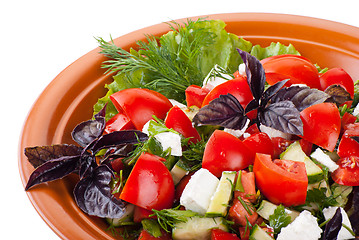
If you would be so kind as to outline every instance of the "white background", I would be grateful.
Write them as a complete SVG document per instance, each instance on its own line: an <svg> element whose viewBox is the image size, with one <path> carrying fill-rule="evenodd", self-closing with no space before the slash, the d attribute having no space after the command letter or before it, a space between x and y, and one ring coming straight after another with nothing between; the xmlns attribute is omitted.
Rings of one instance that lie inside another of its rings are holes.
<svg viewBox="0 0 359 240"><path fill-rule="evenodd" d="M341 22L359 27L359 17L357 1L312 1L303 0L299 1L253 0L227 0L213 1L179 0L175 1L167 0L128 1L120 0L85 1L79 0L44 1L34 0L9 0L0 2L0 72L1 127L0 164L0 212L2 220L0 238L11 239L34 239L41 240L58 239L57 235L42 220L32 206L23 189L18 171L17 159L18 141L23 123L31 106L38 96L50 81L63 69L84 54L98 46L94 37L102 37L109 40L110 35L115 38L138 29L162 22L186 17L218 13L243 12L261 12L282 13L309 16Z"/></svg>

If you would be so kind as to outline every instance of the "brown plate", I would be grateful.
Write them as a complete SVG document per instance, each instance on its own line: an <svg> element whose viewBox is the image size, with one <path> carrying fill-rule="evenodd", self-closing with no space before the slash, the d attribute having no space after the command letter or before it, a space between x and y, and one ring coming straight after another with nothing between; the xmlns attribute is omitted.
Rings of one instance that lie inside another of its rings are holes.
<svg viewBox="0 0 359 240"><path fill-rule="evenodd" d="M82 121L89 119L92 115L92 107L99 97L105 94L104 84L111 82L111 77L105 76L100 66L105 58L98 53L100 49L95 49L80 58L64 70L51 82L39 97L29 113L24 126L19 147L19 168L23 184L25 185L33 169L22 152L25 147L58 143L73 143L70 134L75 125ZM241 36L255 44L268 45L272 42L279 41L286 44L292 43L302 54L323 67L343 67L355 80L359 78L359 29L355 27L330 21L306 17L278 14L249 13L226 14L210 15L209 19L223 19L227 24L227 31ZM79 210L74 201L72 193L74 185L74 180L71 176L64 179L35 187L26 193L37 211L48 225L63 239L114 239L103 220L88 216ZM163 23L136 31L115 39L115 43L125 49L135 46L136 40L144 40L144 34L161 35L169 30L168 25Z"/></svg>

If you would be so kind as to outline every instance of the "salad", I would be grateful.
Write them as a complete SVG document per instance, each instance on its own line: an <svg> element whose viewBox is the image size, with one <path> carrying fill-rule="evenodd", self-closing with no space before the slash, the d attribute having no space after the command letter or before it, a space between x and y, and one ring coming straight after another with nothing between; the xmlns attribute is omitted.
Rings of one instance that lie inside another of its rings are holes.
<svg viewBox="0 0 359 240"><path fill-rule="evenodd" d="M34 169L25 188L28 192L39 184L63 178L70 174L78 175L78 182L73 190L76 203L81 210L92 216L101 218L108 223L108 230L120 239L172 239L176 240L197 239L352 239L359 235L359 87L345 70L338 68L323 68L300 54L293 45L273 43L266 47L259 46L226 31L224 21L200 19L182 24L172 22L169 32L159 37L148 36L146 42L138 41L138 48L127 51L99 38L101 52L109 58L102 64L113 76L114 81L106 86L109 92L95 104L93 118L77 125L71 134L76 144L68 143L46 146L28 146L24 152Z"/></svg>

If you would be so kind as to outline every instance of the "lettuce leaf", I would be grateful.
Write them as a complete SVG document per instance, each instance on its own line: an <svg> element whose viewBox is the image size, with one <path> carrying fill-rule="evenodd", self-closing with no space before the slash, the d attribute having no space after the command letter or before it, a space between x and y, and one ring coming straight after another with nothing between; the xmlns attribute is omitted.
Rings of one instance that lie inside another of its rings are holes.
<svg viewBox="0 0 359 240"><path fill-rule="evenodd" d="M238 70L238 65L243 62L236 49L239 49L249 52L260 59L274 55L283 54L299 54L292 45L286 46L279 43L272 43L270 46L263 48L258 45L253 47L252 43L231 33L228 33L225 29L226 24L221 20L209 20L199 19L195 21L188 20L184 25L174 22L170 26L170 31L158 38L148 36L146 42L139 40L137 50L132 49L128 52L116 46L112 43L108 43L101 39L98 39L103 54L107 56L111 60L104 62L104 67L116 72L112 83L105 86L108 90L107 94L98 100L94 107L94 115L107 104L106 121L118 113L109 97L112 93L129 88L146 88L158 91L169 98L175 99L180 102L185 102L185 89L190 85L201 85L205 77L216 63L230 73L233 73Z"/></svg>

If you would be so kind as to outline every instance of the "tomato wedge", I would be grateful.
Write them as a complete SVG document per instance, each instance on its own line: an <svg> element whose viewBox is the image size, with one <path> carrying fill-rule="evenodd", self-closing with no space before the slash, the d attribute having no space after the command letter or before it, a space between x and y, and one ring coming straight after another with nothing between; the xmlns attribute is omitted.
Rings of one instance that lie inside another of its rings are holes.
<svg viewBox="0 0 359 240"><path fill-rule="evenodd" d="M287 82L286 86L293 84L305 84L310 87L320 89L321 87L319 79L319 74L317 68L307 58L297 55L285 54L271 57L264 59L261 62L265 70L267 82L271 85L275 84L276 82L281 81L287 79L291 79Z"/></svg>
<svg viewBox="0 0 359 240"><path fill-rule="evenodd" d="M201 138L198 132L193 126L191 121L187 116L178 106L173 106L169 111L165 120L165 123L166 127L171 128L176 131L183 135L186 138L190 138L188 143L195 143L201 140Z"/></svg>
<svg viewBox="0 0 359 240"><path fill-rule="evenodd" d="M341 68L332 68L320 76L320 80L321 90L326 90L329 86L334 85L339 85L345 89L350 94L353 99L354 95L354 82L350 75L343 69Z"/></svg>
<svg viewBox="0 0 359 240"><path fill-rule="evenodd" d="M211 240L240 240L240 238L238 238L236 234L232 234L224 231L220 229L211 229Z"/></svg>
<svg viewBox="0 0 359 240"><path fill-rule="evenodd" d="M342 158L348 157L355 156L359 157L359 143L350 137L359 136L359 123L355 123L353 124L349 124L343 134L339 144L337 154Z"/></svg>
<svg viewBox="0 0 359 240"><path fill-rule="evenodd" d="M106 122L105 130L103 131L107 134L116 131L126 130L135 129L134 125L133 124L126 114L120 113L116 114L116 115Z"/></svg>
<svg viewBox="0 0 359 240"><path fill-rule="evenodd" d="M333 180L337 183L342 185L351 186L359 186L359 157L357 156L351 156L349 157L341 158L337 163L340 167L331 174Z"/></svg>
<svg viewBox="0 0 359 240"><path fill-rule="evenodd" d="M211 136L208 141L206 145L203 157L202 167L208 170L217 177L221 177L222 171L236 171L241 170L246 168L253 163L254 153L245 146L243 142L234 136L229 133L220 130L216 130Z"/></svg>
<svg viewBox="0 0 359 240"><path fill-rule="evenodd" d="M158 156L147 153L142 153L136 163L132 170L120 195L120 199L124 200L135 205L148 210L154 209L159 210L166 208L170 208L173 204L175 191L173 179L169 171L163 163L165 160Z"/></svg>
<svg viewBox="0 0 359 240"><path fill-rule="evenodd" d="M266 154L273 155L274 150L272 141L270 137L266 133L262 132L258 132L258 133L253 134L247 138L243 140L243 143L251 150L255 153L262 153Z"/></svg>
<svg viewBox="0 0 359 240"><path fill-rule="evenodd" d="M110 98L113 103L118 111L123 113L127 115L136 128L138 130L142 130L143 126L150 120L151 120L153 115L157 116L158 118L163 119L166 117L166 114L172 106L171 102L163 95L155 91L147 89L133 88L122 90L111 95Z"/></svg>
<svg viewBox="0 0 359 240"><path fill-rule="evenodd" d="M304 163L287 160L274 160L273 162L270 155L257 153L255 157L253 169L255 176L257 186L263 195L272 202L276 204L282 204L286 206L294 206L304 204L306 199L308 180Z"/></svg>
<svg viewBox="0 0 359 240"><path fill-rule="evenodd" d="M336 145L341 129L341 120L339 111L337 107L334 103L319 103L311 106L305 109L300 113L301 119L303 123L303 138L312 143L321 146L329 151L333 151Z"/></svg>
<svg viewBox="0 0 359 240"><path fill-rule="evenodd" d="M217 86L210 91L204 99L202 105L202 107L208 104L208 103L221 95L225 95L229 93L236 97L242 106L245 107L253 98L252 94L247 81L245 77L240 76L237 78L232 80L228 80L228 81Z"/></svg>
<svg viewBox="0 0 359 240"><path fill-rule="evenodd" d="M187 104L188 107L195 106L199 107L200 108L204 99L207 95L209 93L210 89L201 87L196 85L190 85L185 91L186 100Z"/></svg>

